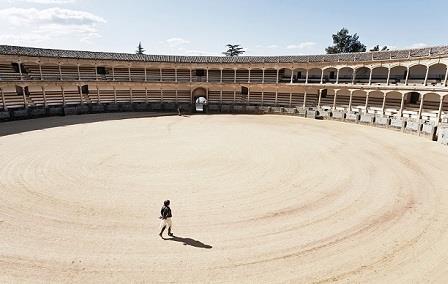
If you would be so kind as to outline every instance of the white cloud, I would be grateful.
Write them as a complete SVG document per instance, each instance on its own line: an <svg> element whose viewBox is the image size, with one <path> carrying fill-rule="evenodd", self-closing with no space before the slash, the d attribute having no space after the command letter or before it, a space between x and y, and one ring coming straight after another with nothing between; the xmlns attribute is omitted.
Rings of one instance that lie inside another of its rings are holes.
<svg viewBox="0 0 448 284"><path fill-rule="evenodd" d="M181 38L175 37L173 38L167 39L165 42L171 47L176 47L191 43L189 42L191 41Z"/></svg>
<svg viewBox="0 0 448 284"><path fill-rule="evenodd" d="M75 0L9 0L8 2L12 3L17 2L22 2L40 4L65 4L74 3L77 1Z"/></svg>
<svg viewBox="0 0 448 284"><path fill-rule="evenodd" d="M314 42L304 42L296 44L291 44L286 46L287 49L304 49L312 47L316 45L316 43Z"/></svg>
<svg viewBox="0 0 448 284"><path fill-rule="evenodd" d="M49 43L56 39L64 41L64 37L85 42L100 37L97 26L107 21L103 18L88 12L58 8L39 9L33 8L16 8L14 7L0 10L0 19L1 17L0 28L2 32L0 35L0 41L7 44L28 45L38 43ZM36 0L40 2L45 0Z"/></svg>

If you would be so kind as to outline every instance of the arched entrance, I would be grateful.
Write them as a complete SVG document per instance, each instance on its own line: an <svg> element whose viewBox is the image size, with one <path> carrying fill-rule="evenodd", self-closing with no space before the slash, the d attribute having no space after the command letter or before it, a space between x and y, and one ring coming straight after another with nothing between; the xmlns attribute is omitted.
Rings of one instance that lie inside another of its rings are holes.
<svg viewBox="0 0 448 284"><path fill-rule="evenodd" d="M208 103L207 96L207 91L205 88L201 87L197 88L192 91L192 96L193 102L192 102L195 106L195 111L198 112L204 112L206 111L206 107Z"/></svg>

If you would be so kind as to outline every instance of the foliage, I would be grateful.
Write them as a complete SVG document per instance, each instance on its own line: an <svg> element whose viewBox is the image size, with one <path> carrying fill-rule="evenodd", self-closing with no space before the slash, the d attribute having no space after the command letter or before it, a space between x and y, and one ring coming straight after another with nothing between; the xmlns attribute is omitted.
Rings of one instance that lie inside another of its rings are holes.
<svg viewBox="0 0 448 284"><path fill-rule="evenodd" d="M327 48L326 49L327 54L345 53L360 52L366 52L366 46L359 41L359 37L356 33L350 36L348 29L342 28L340 31L332 35L334 45Z"/></svg>

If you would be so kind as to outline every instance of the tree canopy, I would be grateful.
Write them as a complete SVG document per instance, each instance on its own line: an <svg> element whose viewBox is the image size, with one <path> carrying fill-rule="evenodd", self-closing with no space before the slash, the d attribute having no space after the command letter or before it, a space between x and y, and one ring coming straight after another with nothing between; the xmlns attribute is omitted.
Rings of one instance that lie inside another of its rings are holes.
<svg viewBox="0 0 448 284"><path fill-rule="evenodd" d="M332 35L334 45L326 48L327 54L346 53L359 52L366 52L366 46L359 41L359 37L356 33L350 36L348 29L343 28L335 34Z"/></svg>
<svg viewBox="0 0 448 284"><path fill-rule="evenodd" d="M386 46L383 46L381 49L379 45L374 46L371 50L370 48L370 51L387 51L390 49Z"/></svg>
<svg viewBox="0 0 448 284"><path fill-rule="evenodd" d="M243 46L242 48L239 44L235 44L233 45L231 44L227 44L226 47L228 48L227 51L223 52L224 55L228 57L233 57L238 56L244 53Z"/></svg>
<svg viewBox="0 0 448 284"><path fill-rule="evenodd" d="M145 50L142 46L141 42L139 42L138 49L137 47L136 54L144 54Z"/></svg>

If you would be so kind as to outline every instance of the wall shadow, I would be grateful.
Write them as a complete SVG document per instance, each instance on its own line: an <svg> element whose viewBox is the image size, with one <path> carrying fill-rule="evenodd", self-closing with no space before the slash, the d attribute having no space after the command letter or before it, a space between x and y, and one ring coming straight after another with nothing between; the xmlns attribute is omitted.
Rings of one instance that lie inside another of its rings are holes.
<svg viewBox="0 0 448 284"><path fill-rule="evenodd" d="M130 112L128 113L109 113L89 114L62 116L55 116L38 118L3 122L0 123L0 137L25 132L45 129L50 128L60 127L73 125L106 121L120 120L129 119L151 117L177 116L177 113L152 113L144 112L140 113Z"/></svg>
<svg viewBox="0 0 448 284"><path fill-rule="evenodd" d="M175 236L168 238L164 238L164 240L173 241L183 243L183 245L191 246L193 247L207 249L211 249L212 247L211 245L205 244L200 241L189 238L180 237L176 236Z"/></svg>

